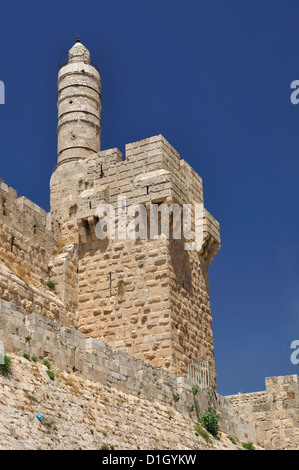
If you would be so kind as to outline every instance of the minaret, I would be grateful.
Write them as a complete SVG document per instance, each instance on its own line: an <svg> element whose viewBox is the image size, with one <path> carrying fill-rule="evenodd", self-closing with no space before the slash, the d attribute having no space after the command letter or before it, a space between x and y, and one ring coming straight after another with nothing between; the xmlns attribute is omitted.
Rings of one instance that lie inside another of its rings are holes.
<svg viewBox="0 0 299 470"><path fill-rule="evenodd" d="M71 243L76 240L76 233L77 229L75 211L78 196L82 187L79 182L85 180L86 166L86 159L95 155L100 151L101 125L100 117L101 109L101 85L100 74L96 66L92 65L90 59L90 53L77 36L77 41L69 51L67 63L60 68L58 75L58 124L57 128L58 140L58 152L57 165L50 182L51 192L51 214L60 222L63 241Z"/></svg>
<svg viewBox="0 0 299 470"><path fill-rule="evenodd" d="M92 152L100 152L101 124L100 118L101 108L101 84L99 71L90 61L90 54L86 47L81 43L78 36L77 41L69 51L67 64L60 68L58 76L58 125L57 129L58 139L58 165L68 161L83 159Z"/></svg>

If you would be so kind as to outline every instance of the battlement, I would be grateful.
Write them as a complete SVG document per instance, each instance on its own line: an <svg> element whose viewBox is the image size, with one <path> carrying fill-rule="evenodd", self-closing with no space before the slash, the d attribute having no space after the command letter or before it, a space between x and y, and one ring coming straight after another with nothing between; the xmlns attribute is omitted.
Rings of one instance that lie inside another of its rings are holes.
<svg viewBox="0 0 299 470"><path fill-rule="evenodd" d="M86 162L87 170L85 183L93 184L96 192L98 185L110 184L110 202L114 203L117 195L121 192L126 193L130 203L139 202L140 196L144 196L144 202L158 202L169 195L181 203L203 202L203 195L202 180L197 174L185 161L180 159L180 155L167 141L161 134L134 143L126 144L125 159L117 148L103 151L96 154L90 154ZM165 193L161 195L155 186L164 182L161 178L163 174L158 170L164 170L171 180L171 187L165 188ZM167 188L172 190L167 192Z"/></svg>

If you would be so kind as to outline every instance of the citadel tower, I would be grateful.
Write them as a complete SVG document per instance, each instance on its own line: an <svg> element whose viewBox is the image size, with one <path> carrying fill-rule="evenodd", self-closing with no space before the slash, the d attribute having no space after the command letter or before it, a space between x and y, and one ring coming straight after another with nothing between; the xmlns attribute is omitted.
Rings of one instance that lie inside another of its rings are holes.
<svg viewBox="0 0 299 470"><path fill-rule="evenodd" d="M205 241L201 252L184 250L184 240L165 239L159 236L154 239L139 240L123 239L99 240L96 234L97 217L96 210L100 203L111 204L117 214L119 207L119 196L125 196L127 205L142 204L149 213L151 204L188 204L203 203L202 180L161 135L156 136L127 145L124 160L119 149L100 150L100 116L101 106L100 99L101 87L99 71L90 63L90 53L78 40L68 53L68 63L59 70L58 81L58 165L51 179L51 215L60 223L61 231L60 245L66 254L67 276L57 276L65 297L76 311L74 318L80 331L88 336L100 339L116 348L122 349L159 367L169 368L179 374L186 373L189 364L208 361L211 385L215 387L215 368L208 277L208 268L213 257L220 248L219 225L205 209L201 222Z"/></svg>

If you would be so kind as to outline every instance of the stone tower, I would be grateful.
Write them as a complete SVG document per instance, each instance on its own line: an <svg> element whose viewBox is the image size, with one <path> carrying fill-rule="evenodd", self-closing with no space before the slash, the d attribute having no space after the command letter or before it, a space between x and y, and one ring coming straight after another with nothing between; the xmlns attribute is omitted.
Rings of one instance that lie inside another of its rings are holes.
<svg viewBox="0 0 299 470"><path fill-rule="evenodd" d="M59 222L61 233L59 244L61 252L54 268L62 299L73 308L75 326L87 336L102 340L117 349L123 349L138 358L173 371L179 375L186 375L189 364L204 362L209 363L210 388L215 389L216 383L208 275L211 260L220 248L219 223L204 209L200 220L196 221L192 214L192 227L200 223L204 236L204 242L198 250L187 251L184 247L185 239L164 238L161 233L154 237L148 236L144 239L125 237L99 239L97 234L98 214L97 209L102 204L109 204L115 212L116 220L122 208L119 201L125 197L127 207L137 204L144 206L148 221L152 205L166 204L169 209L171 221L173 204L182 207L186 205L203 204L202 180L166 140L161 134L127 145L124 157L118 149L100 150L100 95L101 89L99 71L91 65L89 52L79 41L69 50L68 63L60 69L58 80L58 165L51 179L51 216Z"/></svg>
<svg viewBox="0 0 299 470"><path fill-rule="evenodd" d="M57 166L50 183L51 189L51 212L60 222L62 226L62 237L65 242L77 241L76 232L76 226L70 222L70 208L75 208L79 190L78 183L81 173L84 174L84 167L83 162L91 154L95 154L100 151L101 141L101 82L99 69L90 63L90 53L77 36L77 41L69 51L67 63L62 65L58 74L58 119L57 134L58 138L57 153Z"/></svg>
<svg viewBox="0 0 299 470"><path fill-rule="evenodd" d="M83 46L77 37L77 41L68 54L68 62L60 69L58 79L58 165L69 161L80 160L90 154L90 152L100 152L101 123L100 119L101 107L101 84L99 71L95 67L90 64L90 55L88 50Z"/></svg>

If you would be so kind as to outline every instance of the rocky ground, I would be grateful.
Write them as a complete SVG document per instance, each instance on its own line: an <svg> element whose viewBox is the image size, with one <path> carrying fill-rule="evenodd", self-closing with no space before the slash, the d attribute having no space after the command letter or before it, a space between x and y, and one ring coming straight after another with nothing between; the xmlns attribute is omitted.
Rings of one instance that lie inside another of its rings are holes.
<svg viewBox="0 0 299 470"><path fill-rule="evenodd" d="M0 376L0 450L40 449L44 450L57 449L76 450L87 450L111 448L118 450L169 450L234 449L243 448L240 444L234 445L224 433L217 440L211 436L208 443L201 435L195 435L195 423L191 417L184 416L172 408L149 402L108 387L81 378L74 373L70 374L53 368L54 380L49 379L47 368L44 364L11 354L12 372L9 377ZM46 418L42 423L36 417L37 412Z"/></svg>

